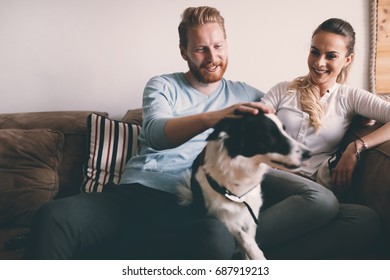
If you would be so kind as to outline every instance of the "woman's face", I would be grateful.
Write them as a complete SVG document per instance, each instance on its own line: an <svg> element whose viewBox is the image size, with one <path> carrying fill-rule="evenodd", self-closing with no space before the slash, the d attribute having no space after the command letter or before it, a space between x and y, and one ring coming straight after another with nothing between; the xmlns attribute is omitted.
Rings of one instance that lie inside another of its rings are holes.
<svg viewBox="0 0 390 280"><path fill-rule="evenodd" d="M335 83L337 78L343 67L347 66L352 60L354 54L347 55L347 48L348 38L343 36L327 32L321 31L313 36L308 61L309 72L312 80L320 89L321 96Z"/></svg>

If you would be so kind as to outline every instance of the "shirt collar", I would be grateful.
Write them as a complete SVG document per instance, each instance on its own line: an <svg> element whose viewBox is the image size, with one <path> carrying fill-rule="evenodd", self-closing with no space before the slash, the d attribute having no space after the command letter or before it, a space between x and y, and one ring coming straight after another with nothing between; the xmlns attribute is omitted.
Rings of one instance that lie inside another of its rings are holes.
<svg viewBox="0 0 390 280"><path fill-rule="evenodd" d="M326 102L329 97L334 93L339 86L339 85L340 84L336 83L332 85L321 98L321 101Z"/></svg>

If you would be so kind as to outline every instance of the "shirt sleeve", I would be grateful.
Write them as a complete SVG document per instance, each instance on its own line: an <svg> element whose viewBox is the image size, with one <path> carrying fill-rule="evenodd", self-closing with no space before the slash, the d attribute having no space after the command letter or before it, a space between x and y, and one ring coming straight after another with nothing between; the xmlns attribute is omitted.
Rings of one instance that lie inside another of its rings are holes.
<svg viewBox="0 0 390 280"><path fill-rule="evenodd" d="M145 87L143 95L143 126L145 140L147 145L154 149L159 150L165 149L169 147L169 143L164 132L165 126L167 122L172 116L172 100L169 100L170 96L167 92L168 88L165 81L160 77L154 77L148 81Z"/></svg>
<svg viewBox="0 0 390 280"><path fill-rule="evenodd" d="M243 87L248 97L248 100L251 101L260 101L265 95L265 93L258 89L252 86L245 83L243 83Z"/></svg>
<svg viewBox="0 0 390 280"><path fill-rule="evenodd" d="M349 98L356 114L375 120L379 122L384 123L390 122L390 103L380 98L376 95L364 90L360 89L350 89L354 92L349 93Z"/></svg>

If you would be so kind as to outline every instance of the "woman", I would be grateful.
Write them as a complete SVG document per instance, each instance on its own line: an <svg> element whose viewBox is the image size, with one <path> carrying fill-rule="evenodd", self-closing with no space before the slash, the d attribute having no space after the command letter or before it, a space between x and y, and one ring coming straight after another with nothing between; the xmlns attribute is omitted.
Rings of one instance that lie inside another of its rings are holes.
<svg viewBox="0 0 390 280"><path fill-rule="evenodd" d="M291 82L282 82L273 87L261 101L274 108L277 115L284 124L288 133L296 139L308 146L312 152L313 156L308 165L301 169L298 173L322 184L336 192L341 192L351 185L352 174L357 165L362 152L390 139L390 104L371 93L361 89L354 88L345 84L351 64L354 58L355 33L351 25L346 21L336 18L332 18L323 22L313 33L308 61L309 73L305 76L297 78ZM349 144L344 151L335 168L331 172L327 161L338 149L339 144L353 119L357 114L386 124L379 129Z"/></svg>

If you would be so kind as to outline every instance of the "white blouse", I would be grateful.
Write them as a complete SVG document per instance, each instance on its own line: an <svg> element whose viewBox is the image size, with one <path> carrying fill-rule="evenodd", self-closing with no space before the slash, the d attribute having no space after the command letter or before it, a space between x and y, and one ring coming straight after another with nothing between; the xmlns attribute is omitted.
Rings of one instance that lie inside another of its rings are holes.
<svg viewBox="0 0 390 280"><path fill-rule="evenodd" d="M288 91L287 88L290 82L281 82L276 85L262 98L262 102L276 110L276 114L285 126L287 132L296 140L304 144L309 148L313 155L308 165L301 168L300 172L309 177L315 180L317 170L321 163L328 159L330 155L337 151L338 146L352 121L354 116L359 115L385 123L390 122L390 104L370 92L352 87L347 85L336 84L320 99L325 107L325 111L320 130L316 133L314 128L310 123L309 115L302 111L298 95L296 91Z"/></svg>

